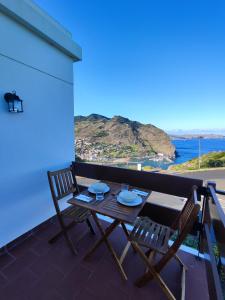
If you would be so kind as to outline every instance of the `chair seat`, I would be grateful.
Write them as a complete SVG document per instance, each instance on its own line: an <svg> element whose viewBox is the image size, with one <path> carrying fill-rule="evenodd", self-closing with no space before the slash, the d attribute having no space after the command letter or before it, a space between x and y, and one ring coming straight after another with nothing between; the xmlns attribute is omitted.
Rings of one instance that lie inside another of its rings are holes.
<svg viewBox="0 0 225 300"><path fill-rule="evenodd" d="M90 215L90 211L88 209L71 205L72 206L70 206L62 212L62 216L70 218L77 222L82 222L86 220Z"/></svg>
<svg viewBox="0 0 225 300"><path fill-rule="evenodd" d="M147 247L157 251L163 254L167 252L169 246L168 245L169 238L173 235L175 231L168 227L161 224L159 224L153 221L148 217L138 217L134 225L134 227L130 235L131 240L138 243L139 245Z"/></svg>

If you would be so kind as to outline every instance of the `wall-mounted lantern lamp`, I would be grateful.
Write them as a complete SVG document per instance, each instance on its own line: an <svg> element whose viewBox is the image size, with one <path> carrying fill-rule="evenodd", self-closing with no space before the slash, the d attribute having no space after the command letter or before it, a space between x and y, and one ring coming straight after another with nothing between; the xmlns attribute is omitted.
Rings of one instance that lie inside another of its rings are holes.
<svg viewBox="0 0 225 300"><path fill-rule="evenodd" d="M15 91L11 92L13 93L6 93L4 96L5 100L8 104L8 111L11 112L18 113L23 112L23 100L20 99L18 95L17 96Z"/></svg>

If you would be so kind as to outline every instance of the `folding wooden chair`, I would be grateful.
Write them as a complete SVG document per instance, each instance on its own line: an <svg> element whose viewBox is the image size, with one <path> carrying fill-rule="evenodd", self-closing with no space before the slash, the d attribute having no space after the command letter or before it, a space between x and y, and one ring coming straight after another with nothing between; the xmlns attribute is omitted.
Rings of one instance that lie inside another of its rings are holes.
<svg viewBox="0 0 225 300"><path fill-rule="evenodd" d="M55 241L63 234L67 242L69 247L74 254L77 254L77 251L73 245L69 237L67 231L74 225L86 221L87 224L92 234L96 234L95 233L92 226L89 220L90 211L84 208L78 207L72 205L65 209L66 210L61 211L59 205L59 201L66 197L70 195L74 195L80 192L77 183L76 178L72 171L72 167L67 168L55 171L48 171L47 173L52 197L59 223L61 227L61 231L59 232L49 240L49 243L53 243ZM64 221L65 218L71 219L73 221L67 225Z"/></svg>
<svg viewBox="0 0 225 300"><path fill-rule="evenodd" d="M185 299L185 273L187 269L176 253L187 235L191 230L199 212L200 206L197 202L197 187L194 187L191 195L186 202L182 210L171 227L165 226L152 221L149 217L139 217L136 221L133 229L130 235L129 240L147 266L145 274L138 279L135 284L139 287L143 286L151 279L155 278L168 298L169 299L176 299L160 275L161 271L170 260L170 259L174 258L179 262L182 267L182 282L181 284L182 288L181 299ZM160 253L162 256L158 262L154 262L153 258L155 253ZM177 237L170 247L169 242L171 236L176 233ZM142 247L147 247L149 250L145 253Z"/></svg>

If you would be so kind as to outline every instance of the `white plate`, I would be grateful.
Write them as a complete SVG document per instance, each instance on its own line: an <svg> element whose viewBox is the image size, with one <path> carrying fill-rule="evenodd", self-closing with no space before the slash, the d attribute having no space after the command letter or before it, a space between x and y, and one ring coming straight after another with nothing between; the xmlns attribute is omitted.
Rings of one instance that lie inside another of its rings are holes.
<svg viewBox="0 0 225 300"><path fill-rule="evenodd" d="M91 185L88 187L88 191L91 193L96 194L97 193L94 189L94 185L95 184ZM109 186L105 184L105 189L101 191L103 193L107 193L110 189L110 187Z"/></svg>
<svg viewBox="0 0 225 300"><path fill-rule="evenodd" d="M125 205L126 206L137 206L141 204L142 202L142 198L138 196L137 197L134 201L130 202L123 201L118 195L117 197L117 201L121 204Z"/></svg>

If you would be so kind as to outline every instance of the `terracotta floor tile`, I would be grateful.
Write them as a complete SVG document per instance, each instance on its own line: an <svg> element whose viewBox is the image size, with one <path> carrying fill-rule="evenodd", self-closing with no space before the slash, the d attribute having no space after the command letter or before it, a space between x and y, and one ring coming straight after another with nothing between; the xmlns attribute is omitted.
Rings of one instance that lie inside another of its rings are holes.
<svg viewBox="0 0 225 300"><path fill-rule="evenodd" d="M5 287L8 283L9 282L7 278L2 274L0 272L0 289Z"/></svg>
<svg viewBox="0 0 225 300"><path fill-rule="evenodd" d="M29 299L28 293L30 288L35 285L38 279L37 278L32 272L28 270L25 270L19 273L21 274L18 276L13 280L8 283L5 288L1 289L1 300L25 300Z"/></svg>
<svg viewBox="0 0 225 300"><path fill-rule="evenodd" d="M0 255L0 271L3 267L4 268L8 265L14 261L15 261L15 257L12 254L4 253Z"/></svg>
<svg viewBox="0 0 225 300"><path fill-rule="evenodd" d="M79 266L75 266L73 270L68 274L64 278L59 284L57 287L57 291L61 294L62 294L64 298L69 300L74 298L77 295L84 289L87 284L88 281L92 274L90 271L81 265L77 265Z"/></svg>
<svg viewBox="0 0 225 300"><path fill-rule="evenodd" d="M12 280L20 275L23 271L25 269L31 265L36 258L37 257L34 253L29 250L27 251L24 249L25 250L23 255L15 260L15 261L6 267L2 269L2 272L4 276L10 280Z"/></svg>
<svg viewBox="0 0 225 300"><path fill-rule="evenodd" d="M93 295L93 293L86 288L84 288L78 295L74 295L76 296L72 299L75 300L102 300L98 297L100 296Z"/></svg>
<svg viewBox="0 0 225 300"><path fill-rule="evenodd" d="M53 291L57 294L56 288L60 283L63 277L62 273L53 267L50 267L46 266L44 275L40 277L39 278L39 279L35 285L27 292L27 296L32 297L32 300L35 300L48 299L47 296L49 295L49 291Z"/></svg>
<svg viewBox="0 0 225 300"><path fill-rule="evenodd" d="M12 290L16 289L17 291L18 292L25 295L38 281L38 277L32 272L28 269L26 269L22 271L19 276L18 276L13 280L9 282L5 288L5 290L12 289ZM4 293L4 288L3 291Z"/></svg>
<svg viewBox="0 0 225 300"><path fill-rule="evenodd" d="M33 236L28 240L13 249L5 258L0 256L0 300L104 300L144 300L152 299L157 300L166 299L164 294L154 279L142 288L138 288L134 285L134 281L144 273L145 266L139 256L130 248L127 256L124 261L123 265L128 278L128 282L123 280L113 259L105 244L103 244L86 260L82 259L90 248L100 236L99 232L95 225L96 235L94 236L90 233L86 224L80 224L72 228L69 233L74 244L80 253L77 256L72 254L65 241L64 237L59 238L55 243L49 244L47 240L58 231L59 227L57 221L54 223L46 224ZM187 299L194 300L208 299L207 290L207 285L204 262L198 261L193 256L181 251L180 256L188 266L187 281ZM174 292L177 297L180 293L180 268L176 261L171 261L162 272L162 276ZM126 244L126 238L121 228L117 228L109 240L117 253L120 254ZM109 226L105 222L104 227Z"/></svg>
<svg viewBox="0 0 225 300"><path fill-rule="evenodd" d="M10 255L11 253L14 257L18 258L24 254L24 249L29 250L30 250L37 240L36 236L31 235L29 238L27 238L22 242L18 245L17 245L10 250L9 249Z"/></svg>

